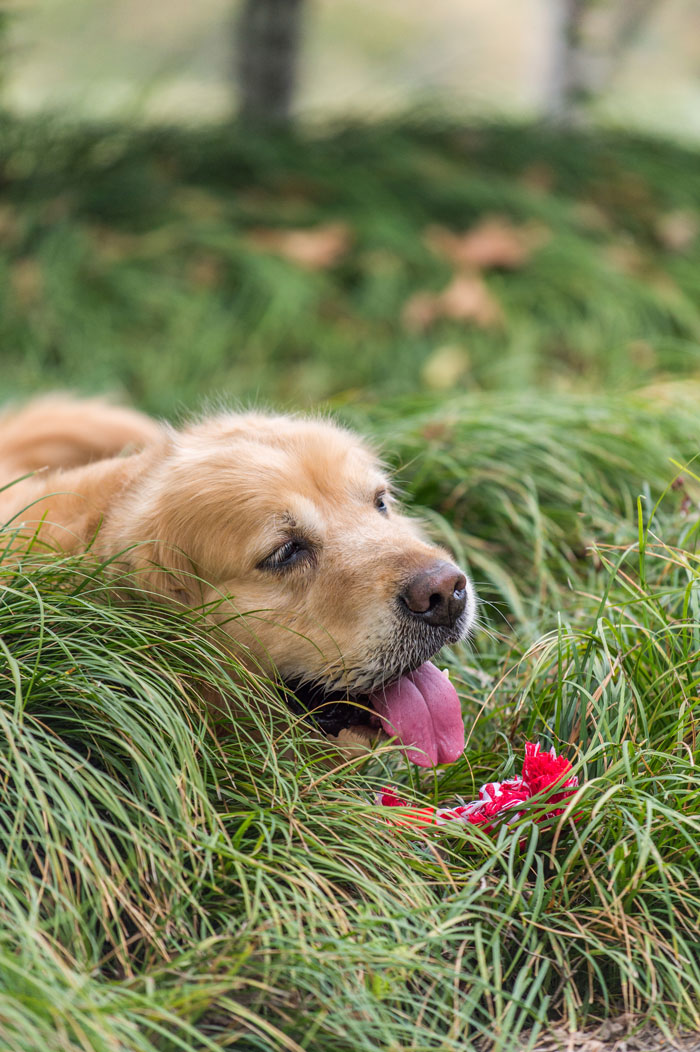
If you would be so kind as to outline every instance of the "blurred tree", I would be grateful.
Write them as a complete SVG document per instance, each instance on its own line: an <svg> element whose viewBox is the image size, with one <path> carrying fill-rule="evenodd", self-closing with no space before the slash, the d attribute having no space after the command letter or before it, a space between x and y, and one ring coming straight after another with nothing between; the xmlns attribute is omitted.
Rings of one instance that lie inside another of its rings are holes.
<svg viewBox="0 0 700 1052"><path fill-rule="evenodd" d="M545 115L549 120L570 124L580 120L582 108L587 98L587 87L582 67L583 47L583 23L585 10L591 5L591 0L549 0L550 30L551 35L549 65L545 87L544 107Z"/></svg>
<svg viewBox="0 0 700 1052"><path fill-rule="evenodd" d="M544 109L547 119L570 125L584 123L588 105L605 91L618 70L624 57L659 0L549 0L551 25L550 63L545 88Z"/></svg>
<svg viewBox="0 0 700 1052"><path fill-rule="evenodd" d="M272 122L282 122L289 119L296 82L304 0L243 0L236 31L236 69L239 94L239 115L245 120Z"/></svg>
<svg viewBox="0 0 700 1052"><path fill-rule="evenodd" d="M0 106L2 106L3 100L3 91L7 74L7 70L9 46L8 41L9 34L10 12L0 4Z"/></svg>

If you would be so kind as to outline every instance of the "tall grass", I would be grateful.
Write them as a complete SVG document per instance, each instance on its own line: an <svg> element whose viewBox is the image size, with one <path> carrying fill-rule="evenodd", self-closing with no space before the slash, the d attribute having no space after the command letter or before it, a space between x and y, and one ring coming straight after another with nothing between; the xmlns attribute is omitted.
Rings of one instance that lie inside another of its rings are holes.
<svg viewBox="0 0 700 1052"><path fill-rule="evenodd" d="M604 391L593 396L527 391L520 394L488 393L404 401L348 417L372 432L397 472L397 482L424 511L428 522L479 580L483 597L496 602L495 626L508 618L527 631L546 623L565 600L567 583L588 577L596 561L591 549L597 539L631 540L637 536L637 501L642 495L648 515L663 492L673 485L675 493L664 502L663 513L694 505L697 484L693 476L678 469L697 454L697 408L699 392L695 384L683 381L624 395Z"/></svg>
<svg viewBox="0 0 700 1052"><path fill-rule="evenodd" d="M331 1052L533 1048L553 1022L576 1028L625 1010L638 1023L700 1028L698 717L700 569L697 553L697 240L675 250L663 241L661 220L685 212L699 193L696 157L687 151L623 137L612 141L504 126L469 130L430 122L344 130L312 140L211 131L146 133L19 124L5 118L0 299L4 397L52 386L121 390L144 408L167 414L211 396L302 403L328 396L348 420L375 437L413 508L470 568L481 591L483 628L473 643L444 654L462 698L469 744L461 761L432 774L416 769L389 745L362 759L340 755L280 702L274 682L251 673L195 612L164 610L142 595L120 604L89 557L47 559L36 553L0 557L0 1047L16 1052L166 1052L229 1048ZM429 222L462 231L488 211L547 225L551 239L521 270L487 275L504 309L504 327L482 331L445 320L420 334L396 322L410 294L443 286L450 274L422 238ZM392 783L411 801L473 799L481 783L518 771L525 741L537 739L571 756L581 784L560 818L541 822L547 801L535 801L519 823L486 835L470 827L428 834L388 823L373 802L374 790ZM312 226L340 218L353 230L353 247L337 266L312 273L252 247L250 228ZM453 389L428 394L425 366L443 346L457 346L466 367Z"/></svg>
<svg viewBox="0 0 700 1052"><path fill-rule="evenodd" d="M147 607L116 607L82 561L48 563L37 557L2 571L2 867L3 939L0 1038L11 1049L173 1049L241 1047L267 1049L463 1048L466 1041L506 1050L560 1016L575 1024L621 1010L670 1025L697 1024L700 795L697 788L698 576L694 525L671 546L655 537L653 519L625 549L601 549L596 594L580 595L576 623L562 622L519 656L496 646L482 656L481 676L492 676L493 690L480 692L487 715L463 759L434 781L384 751L366 763L344 761L276 704L273 687L242 671L196 620ZM574 757L582 786L554 826L524 820L490 838L466 828L432 840L387 824L371 801L372 790L391 778L413 798L474 797L478 782L515 769L524 739L553 743ZM215 734L201 697L222 690L242 712L229 735Z"/></svg>

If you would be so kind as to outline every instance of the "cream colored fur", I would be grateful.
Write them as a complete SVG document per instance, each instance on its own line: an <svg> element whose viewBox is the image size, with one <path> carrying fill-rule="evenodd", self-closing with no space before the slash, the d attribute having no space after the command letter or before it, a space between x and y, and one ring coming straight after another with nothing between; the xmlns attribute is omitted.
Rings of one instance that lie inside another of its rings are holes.
<svg viewBox="0 0 700 1052"><path fill-rule="evenodd" d="M381 514L374 501L378 492L390 489L387 476L371 450L358 437L326 420L255 413L222 413L174 430L140 414L101 402L49 397L0 416L0 487L29 472L35 473L0 492L0 523L8 521L21 537L54 551L75 552L90 547L96 558L113 560L110 572L167 600L204 607L263 669L277 668L284 678L311 679L353 691L373 688L401 673L410 657L401 649L395 614L396 594L411 574L445 557L391 501L388 514ZM313 547L314 557L284 572L265 568L263 560L292 537L301 536Z"/></svg>

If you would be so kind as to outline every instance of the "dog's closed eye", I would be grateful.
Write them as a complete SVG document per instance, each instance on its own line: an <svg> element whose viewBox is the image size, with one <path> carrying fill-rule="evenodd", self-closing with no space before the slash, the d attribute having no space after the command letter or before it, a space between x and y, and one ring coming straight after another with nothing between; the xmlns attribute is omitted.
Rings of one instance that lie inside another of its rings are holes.
<svg viewBox="0 0 700 1052"><path fill-rule="evenodd" d="M278 547L258 564L258 569L274 571L285 571L294 567L312 563L315 558L315 551L308 541L301 538L292 538Z"/></svg>

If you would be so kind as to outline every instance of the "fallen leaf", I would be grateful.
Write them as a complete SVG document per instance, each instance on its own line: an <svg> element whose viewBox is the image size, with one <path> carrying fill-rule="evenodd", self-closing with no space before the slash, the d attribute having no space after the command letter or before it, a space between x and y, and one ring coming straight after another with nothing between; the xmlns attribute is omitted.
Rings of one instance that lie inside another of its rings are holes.
<svg viewBox="0 0 700 1052"><path fill-rule="evenodd" d="M70 215L72 202L69 193L63 193L47 201L42 211L42 216L43 222L50 226L63 220Z"/></svg>
<svg viewBox="0 0 700 1052"><path fill-rule="evenodd" d="M18 211L8 204L2 204L0 207L0 245L6 248L20 240L21 225Z"/></svg>
<svg viewBox="0 0 700 1052"><path fill-rule="evenodd" d="M677 1032L670 1043L663 1032L653 1025L647 1025L635 1030L641 1021L625 1013L616 1020L606 1020L600 1025L584 1031L573 1031L560 1026L551 1027L537 1036L536 1046L537 1052L673 1052L696 1052L698 1046L696 1032ZM532 1034L522 1033L520 1047L525 1048L535 1047L530 1039Z"/></svg>
<svg viewBox="0 0 700 1052"><path fill-rule="evenodd" d="M283 185L270 187L251 186L238 192L236 198L237 206L251 217L251 222L261 221L286 227L301 228L314 221L318 201L323 196L321 191L309 195Z"/></svg>
<svg viewBox="0 0 700 1052"><path fill-rule="evenodd" d="M552 190L556 178L554 169L549 165L543 162L534 162L526 167L521 173L519 179L520 183L528 188L532 192L540 194L547 194Z"/></svg>
<svg viewBox="0 0 700 1052"><path fill-rule="evenodd" d="M417 292L410 297L404 305L402 312L402 320L405 327L412 332L423 332L435 321L439 313L437 305L439 299L438 295L425 292Z"/></svg>
<svg viewBox="0 0 700 1052"><path fill-rule="evenodd" d="M375 249L362 253L359 259L359 263L363 272L384 277L397 275L402 272L404 264L401 258L397 253L383 249Z"/></svg>
<svg viewBox="0 0 700 1052"><path fill-rule="evenodd" d="M605 253L610 263L623 273L632 276L638 275L647 269L647 259L639 247L632 240L614 242L605 247Z"/></svg>
<svg viewBox="0 0 700 1052"><path fill-rule="evenodd" d="M279 197L295 198L298 202L303 200L307 203L321 199L328 190L323 181L308 175L303 175L298 173L292 174L287 172L281 174L275 178L272 184L274 194Z"/></svg>
<svg viewBox="0 0 700 1052"><path fill-rule="evenodd" d="M678 210L665 214L659 218L656 225L656 233L662 245L670 251L683 252L693 244L699 232L698 215L691 210Z"/></svg>
<svg viewBox="0 0 700 1052"><path fill-rule="evenodd" d="M292 229L257 229L249 232L248 240L254 247L280 256L309 270L322 270L334 266L349 250L352 239L351 231L346 223L334 222L312 228Z"/></svg>
<svg viewBox="0 0 700 1052"><path fill-rule="evenodd" d="M502 321L502 313L500 305L490 292L482 278L477 275L457 274L449 285L438 297L440 311L444 316L454 320L473 320L482 327L490 327Z"/></svg>
<svg viewBox="0 0 700 1052"><path fill-rule="evenodd" d="M454 425L443 420L433 420L425 424L420 433L427 441L448 441L454 431Z"/></svg>
<svg viewBox="0 0 700 1052"><path fill-rule="evenodd" d="M452 388L469 372L470 360L467 350L460 345L444 345L435 349L424 362L421 371L421 378L425 386L433 390L447 390Z"/></svg>
<svg viewBox="0 0 700 1052"><path fill-rule="evenodd" d="M604 209L594 202L590 201L579 201L573 205L572 210L575 217L581 225L590 230L609 232L612 228L612 224Z"/></svg>
<svg viewBox="0 0 700 1052"><path fill-rule="evenodd" d="M194 187L180 187L173 193L173 203L178 210L190 219L197 221L216 221L221 219L225 213L226 206L224 201L207 191Z"/></svg>
<svg viewBox="0 0 700 1052"><path fill-rule="evenodd" d="M619 219L625 216L630 217L649 225L653 224L657 214L657 208L651 189L638 173L620 170L614 163L609 163L600 177L590 183L588 192L591 199L595 200L606 213Z"/></svg>
<svg viewBox="0 0 700 1052"><path fill-rule="evenodd" d="M122 232L107 226L94 225L91 230L97 253L101 260L110 263L117 263L137 255L142 247L144 239L143 235Z"/></svg>
<svg viewBox="0 0 700 1052"><path fill-rule="evenodd" d="M656 352L652 345L644 340L640 339L631 341L628 343L626 348L630 361L635 367L641 371L650 371L658 367L657 357Z"/></svg>
<svg viewBox="0 0 700 1052"><path fill-rule="evenodd" d="M17 261L10 268L10 282L13 295L22 307L30 307L37 303L42 294L44 286L43 275L40 267L36 260L28 257Z"/></svg>
<svg viewBox="0 0 700 1052"><path fill-rule="evenodd" d="M416 332L424 331L438 319L443 318L458 321L471 321L483 328L488 328L500 323L503 317L500 305L491 293L479 274L457 274L441 293L417 292L406 302L402 314L402 319L407 329Z"/></svg>
<svg viewBox="0 0 700 1052"><path fill-rule="evenodd" d="M546 242L550 236L550 231L540 223L530 223L517 227L505 217L488 217L465 233L459 234L442 227L434 226L428 227L425 233L426 243L430 249L447 260L458 269L481 269L492 268L517 269L527 262L534 250Z"/></svg>
<svg viewBox="0 0 700 1052"><path fill-rule="evenodd" d="M187 276L190 282L196 286L203 288L212 288L218 286L221 282L223 274L223 264L221 259L211 254L202 254L191 259L187 267Z"/></svg>

